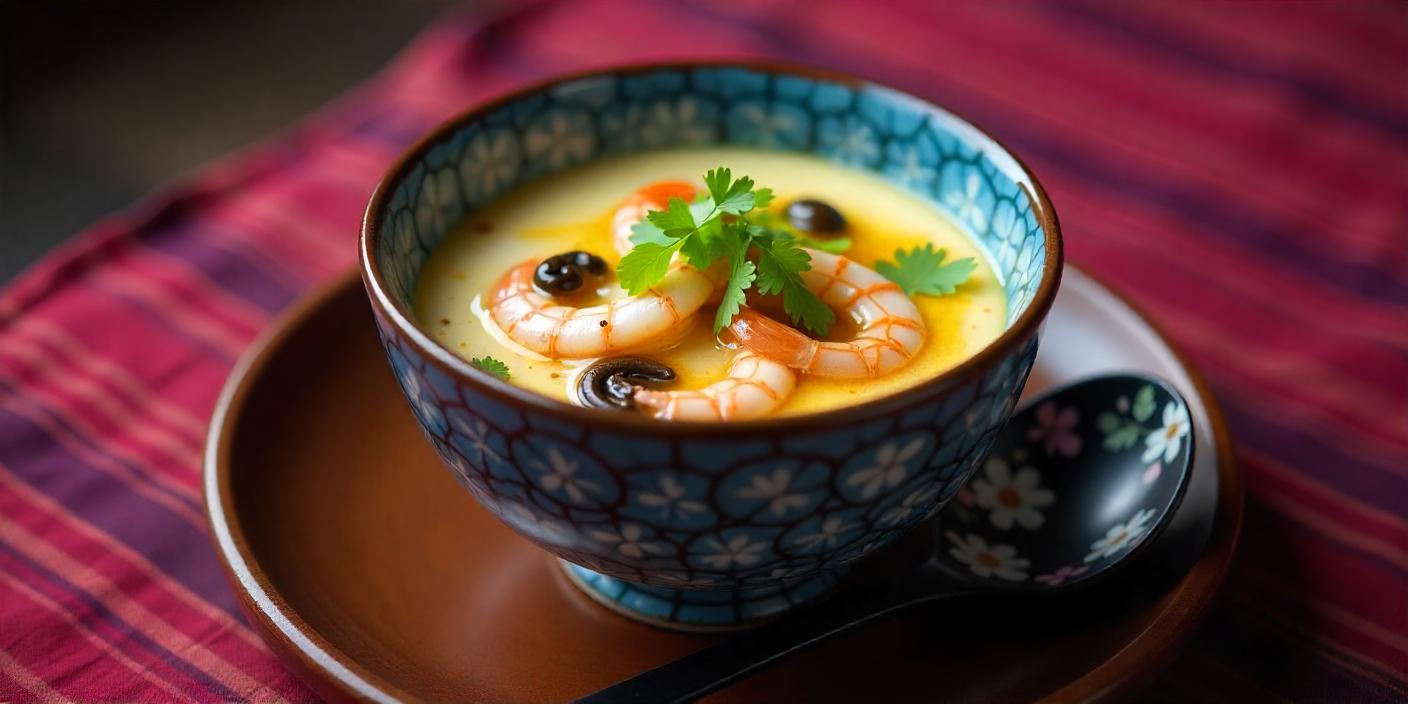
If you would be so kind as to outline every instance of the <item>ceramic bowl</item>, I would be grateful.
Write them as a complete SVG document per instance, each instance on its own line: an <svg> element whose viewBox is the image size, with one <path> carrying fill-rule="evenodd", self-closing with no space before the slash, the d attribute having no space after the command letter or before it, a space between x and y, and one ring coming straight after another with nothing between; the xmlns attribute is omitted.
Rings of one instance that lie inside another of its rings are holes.
<svg viewBox="0 0 1408 704"><path fill-rule="evenodd" d="M363 277L390 364L420 425L444 462L481 504L524 536L567 561L569 577L597 600L629 615L681 628L729 627L770 617L825 590L846 565L885 545L939 510L983 460L1021 393L1037 349L1040 326L1055 296L1061 270L1061 241L1055 213L1036 179L1010 152L972 124L929 102L873 82L810 68L702 63L618 68L552 80L483 104L442 125L405 154L380 183L367 208L359 245ZM432 250L466 215L526 181L610 155L712 143L811 154L870 173L935 205L980 244L1005 287L1010 317L1005 332L977 355L927 383L854 407L803 416L723 424L663 423L632 414L586 409L537 395L472 367L417 326L410 302L417 276Z"/></svg>

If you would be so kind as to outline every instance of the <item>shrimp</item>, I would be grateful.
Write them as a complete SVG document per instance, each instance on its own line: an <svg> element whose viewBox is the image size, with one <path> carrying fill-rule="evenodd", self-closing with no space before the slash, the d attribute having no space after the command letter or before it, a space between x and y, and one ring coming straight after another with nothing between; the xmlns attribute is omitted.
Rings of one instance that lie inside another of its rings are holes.
<svg viewBox="0 0 1408 704"><path fill-rule="evenodd" d="M796 374L790 368L745 349L734 357L726 378L700 389L664 391L638 387L633 396L635 405L661 420L708 421L746 420L766 416L783 403L796 387Z"/></svg>
<svg viewBox="0 0 1408 704"><path fill-rule="evenodd" d="M697 188L688 182L672 180L666 180L653 183L639 189L628 196L612 217L611 232L613 246L619 254L626 255L635 245L629 240L633 227L644 218L650 210L664 210L673 196L688 201L694 194Z"/></svg>
<svg viewBox="0 0 1408 704"><path fill-rule="evenodd" d="M731 332L743 346L770 359L809 374L826 377L865 378L882 376L907 364L925 343L926 327L918 309L899 286L870 269L845 257L808 249L813 268L801 274L804 284L833 310L850 316L860 328L854 338L844 342L818 341L785 324L773 320L745 306L731 324Z"/></svg>
<svg viewBox="0 0 1408 704"><path fill-rule="evenodd" d="M591 358L676 340L684 328L680 325L709 299L717 285L708 276L681 262L675 262L662 282L640 296L582 308L556 304L533 287L534 262L526 262L510 270L491 290L489 310L491 317L508 338L530 350L550 358ZM671 197L690 198L696 187L683 181L662 181L643 187L627 197L612 217L611 232L614 247L623 255L634 246L629 240L633 226L650 210L664 209Z"/></svg>
<svg viewBox="0 0 1408 704"><path fill-rule="evenodd" d="M599 357L661 343L675 338L683 327L681 323L694 314L709 298L716 284L701 271L677 261L658 285L635 297L615 299L607 303L583 307L558 304L535 288L533 280L537 262L527 261L509 270L490 291L488 310L493 320L508 338L531 351L552 359L573 359Z"/></svg>

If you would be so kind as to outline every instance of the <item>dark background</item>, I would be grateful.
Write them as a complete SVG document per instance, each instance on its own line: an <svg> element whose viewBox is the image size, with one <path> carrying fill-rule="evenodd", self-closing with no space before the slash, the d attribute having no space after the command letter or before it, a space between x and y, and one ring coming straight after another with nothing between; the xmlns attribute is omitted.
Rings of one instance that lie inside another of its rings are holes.
<svg viewBox="0 0 1408 704"><path fill-rule="evenodd" d="M104 215L127 206L152 189L196 167L286 127L370 75L436 16L461 3L450 0L195 0L0 0L0 283L7 281L46 251Z"/></svg>

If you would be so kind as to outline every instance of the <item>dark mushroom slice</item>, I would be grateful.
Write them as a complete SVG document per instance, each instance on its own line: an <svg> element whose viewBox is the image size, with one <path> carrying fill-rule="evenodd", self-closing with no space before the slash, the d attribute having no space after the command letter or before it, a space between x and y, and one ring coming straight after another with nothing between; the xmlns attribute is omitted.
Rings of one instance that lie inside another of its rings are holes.
<svg viewBox="0 0 1408 704"><path fill-rule="evenodd" d="M534 285L546 294L555 297L572 295L580 292L589 278L599 278L605 275L608 269L604 260L600 257L584 251L570 251L549 257L538 264L534 274Z"/></svg>
<svg viewBox="0 0 1408 704"><path fill-rule="evenodd" d="M847 226L845 219L837 209L824 201L813 199L802 199L790 203L786 210L786 215L791 225L800 231L811 234L837 234L843 232Z"/></svg>
<svg viewBox="0 0 1408 704"><path fill-rule="evenodd" d="M578 379L578 395L584 406L613 410L629 410L635 408L634 395L638 387L657 385L675 381L676 373L668 366L650 359L630 356L605 358L594 363L582 372Z"/></svg>

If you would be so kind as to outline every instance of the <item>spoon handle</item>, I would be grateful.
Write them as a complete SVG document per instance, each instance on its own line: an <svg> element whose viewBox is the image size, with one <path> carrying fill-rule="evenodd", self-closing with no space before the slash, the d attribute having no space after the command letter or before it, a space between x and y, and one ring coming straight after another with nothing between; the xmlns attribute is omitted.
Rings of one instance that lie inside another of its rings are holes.
<svg viewBox="0 0 1408 704"><path fill-rule="evenodd" d="M900 587L857 599L810 609L772 624L742 633L678 659L629 678L577 700L575 704L678 703L692 702L735 682L757 673L814 644L910 607L958 595L963 592L920 592Z"/></svg>

